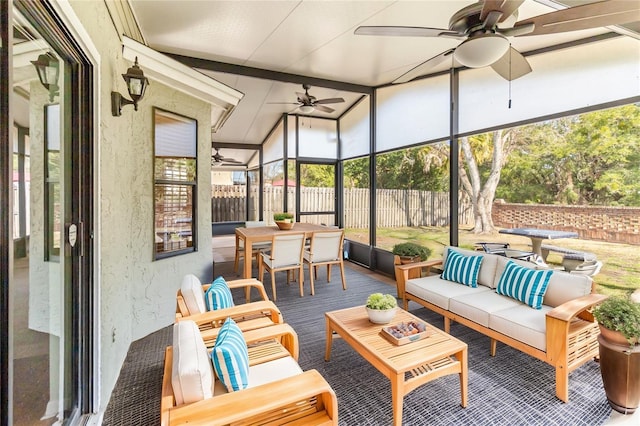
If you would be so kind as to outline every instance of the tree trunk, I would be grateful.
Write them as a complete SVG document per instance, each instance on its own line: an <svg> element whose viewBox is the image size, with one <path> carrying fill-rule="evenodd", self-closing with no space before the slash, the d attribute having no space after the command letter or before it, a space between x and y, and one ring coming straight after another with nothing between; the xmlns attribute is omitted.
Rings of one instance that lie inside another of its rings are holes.
<svg viewBox="0 0 640 426"><path fill-rule="evenodd" d="M463 161L460 162L459 172L462 188L469 196L473 207L474 217L474 233L490 233L495 230L492 219L492 206L495 196L496 189L499 183L501 170L504 160L504 150L506 135L506 131L498 131L492 133L491 147L485 147L493 150L490 171L486 182L482 183L480 171L470 144L468 137L463 137L459 141Z"/></svg>

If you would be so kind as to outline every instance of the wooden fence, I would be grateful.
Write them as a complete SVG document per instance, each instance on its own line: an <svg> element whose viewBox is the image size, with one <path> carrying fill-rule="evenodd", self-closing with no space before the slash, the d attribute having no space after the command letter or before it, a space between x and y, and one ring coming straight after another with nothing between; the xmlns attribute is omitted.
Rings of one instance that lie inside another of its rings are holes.
<svg viewBox="0 0 640 426"><path fill-rule="evenodd" d="M377 205L377 227L445 226L449 224L449 193L409 190L393 190L381 189L376 191ZM233 186L213 185L211 204L213 222L234 221L244 221L246 216L246 201L245 186ZM357 188L343 190L345 228L369 228L370 197L369 190ZM333 188L301 188L299 203L302 211L335 211L335 196ZM264 219L271 218L274 212L282 211L284 193L282 187L264 187ZM460 224L473 224L472 208L468 201L460 200ZM257 217L257 192L250 193L249 217ZM304 221L314 223L326 222L327 216L322 217L304 216ZM287 188L288 205L293 205L295 198L295 188Z"/></svg>

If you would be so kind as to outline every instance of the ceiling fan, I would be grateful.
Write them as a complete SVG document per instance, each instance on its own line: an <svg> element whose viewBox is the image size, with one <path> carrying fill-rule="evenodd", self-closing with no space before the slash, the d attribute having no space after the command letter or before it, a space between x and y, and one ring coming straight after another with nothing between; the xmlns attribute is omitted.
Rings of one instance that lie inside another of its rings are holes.
<svg viewBox="0 0 640 426"><path fill-rule="evenodd" d="M297 102L293 103L269 103L272 104L286 104L297 105L297 107L303 114L308 114L316 110L328 113L332 113L335 109L325 106L327 104L340 103L344 102L344 98L337 98L317 99L308 92L311 86L307 84L303 84L304 93L296 92L297 98Z"/></svg>
<svg viewBox="0 0 640 426"><path fill-rule="evenodd" d="M212 163L211 161L212 166L235 165L244 164L240 161L236 160L232 158L228 158L223 156L219 153L219 148L214 147L215 151L216 151L214 155L212 155Z"/></svg>
<svg viewBox="0 0 640 426"><path fill-rule="evenodd" d="M594 28L640 21L640 1L602 1L559 10L517 22L519 8L525 0L480 0L456 12L450 19L448 29L421 27L393 26L359 26L354 33L358 35L392 36L443 37L464 40L457 47L441 53L403 74L391 83L404 83L424 74L431 68L441 63L452 55L457 62L470 68L492 67L494 71L507 80L512 81L532 71L531 67L523 55L511 46L507 37L542 35Z"/></svg>

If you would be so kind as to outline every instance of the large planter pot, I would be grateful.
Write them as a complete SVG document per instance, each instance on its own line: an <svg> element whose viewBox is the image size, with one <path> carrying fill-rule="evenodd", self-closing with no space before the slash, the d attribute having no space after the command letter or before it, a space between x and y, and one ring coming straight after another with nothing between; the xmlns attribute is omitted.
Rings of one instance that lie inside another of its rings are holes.
<svg viewBox="0 0 640 426"><path fill-rule="evenodd" d="M385 310L380 310L372 309L367 307L366 309L369 317L370 322L377 324L386 324L392 321L395 316L396 312L396 308L389 309Z"/></svg>
<svg viewBox="0 0 640 426"><path fill-rule="evenodd" d="M600 366L603 383L608 402L614 410L624 414L633 414L640 404L640 346L636 345L632 347L625 339L621 344L618 339L610 342L608 330L601 327L605 332L598 337L599 347Z"/></svg>

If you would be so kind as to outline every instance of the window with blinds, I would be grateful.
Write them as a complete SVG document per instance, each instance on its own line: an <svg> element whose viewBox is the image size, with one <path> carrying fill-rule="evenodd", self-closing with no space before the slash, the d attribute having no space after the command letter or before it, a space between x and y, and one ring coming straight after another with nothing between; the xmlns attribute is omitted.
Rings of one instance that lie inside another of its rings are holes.
<svg viewBox="0 0 640 426"><path fill-rule="evenodd" d="M154 175L154 206L155 218L154 222L155 254L156 259L195 251L197 247L195 227L196 219L196 191L197 174L196 159L197 137L197 121L192 119L159 109L154 107L154 150L155 154Z"/></svg>

